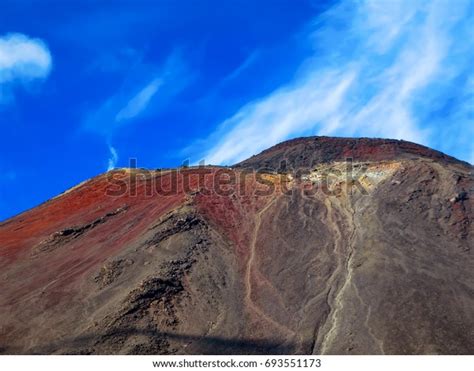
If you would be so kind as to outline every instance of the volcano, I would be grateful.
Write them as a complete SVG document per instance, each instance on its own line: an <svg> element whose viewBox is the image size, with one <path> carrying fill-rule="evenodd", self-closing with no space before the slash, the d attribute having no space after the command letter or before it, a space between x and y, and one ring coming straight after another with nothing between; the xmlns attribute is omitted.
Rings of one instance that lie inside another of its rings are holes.
<svg viewBox="0 0 474 371"><path fill-rule="evenodd" d="M473 193L472 165L414 143L388 139L309 137L286 141L231 167L206 166L171 169L116 169L86 181L35 208L0 223L0 354L474 354L474 260L472 247Z"/></svg>

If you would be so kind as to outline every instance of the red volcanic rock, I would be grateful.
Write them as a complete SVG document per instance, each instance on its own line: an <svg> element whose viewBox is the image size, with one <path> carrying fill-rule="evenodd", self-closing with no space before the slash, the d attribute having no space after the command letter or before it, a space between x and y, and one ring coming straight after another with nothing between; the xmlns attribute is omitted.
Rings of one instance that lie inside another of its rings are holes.
<svg viewBox="0 0 474 371"><path fill-rule="evenodd" d="M313 137L286 141L230 168L208 167L153 171L137 169L116 170L94 178L37 207L0 224L0 353L9 354L321 354L472 354L474 347L474 288L472 244L473 192L472 166L422 146L397 140ZM293 177L290 173L304 167L304 175ZM343 162L349 157L353 159L350 168Z"/></svg>

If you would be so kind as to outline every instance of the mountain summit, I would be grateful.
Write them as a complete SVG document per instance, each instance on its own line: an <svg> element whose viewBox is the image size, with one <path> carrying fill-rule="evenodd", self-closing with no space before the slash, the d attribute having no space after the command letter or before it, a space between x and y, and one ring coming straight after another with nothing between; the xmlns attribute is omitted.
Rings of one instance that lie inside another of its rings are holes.
<svg viewBox="0 0 474 371"><path fill-rule="evenodd" d="M15 354L472 354L474 347L474 260L472 247L473 185L472 166L436 151L410 142L384 139L311 137L289 140L231 167L202 166L159 170L119 169L97 176L32 209L0 224L0 354Z"/></svg>

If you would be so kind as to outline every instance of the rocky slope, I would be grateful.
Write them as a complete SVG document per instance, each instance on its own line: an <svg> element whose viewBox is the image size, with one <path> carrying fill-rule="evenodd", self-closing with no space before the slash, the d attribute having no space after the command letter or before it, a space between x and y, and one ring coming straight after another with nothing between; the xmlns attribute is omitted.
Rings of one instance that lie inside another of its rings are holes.
<svg viewBox="0 0 474 371"><path fill-rule="evenodd" d="M0 353L7 354L283 354L474 354L474 262L472 246L473 184L472 166L414 143L390 140L312 137L296 139L276 146L230 168L211 167L148 171L137 169L121 169L100 175L31 210L0 224Z"/></svg>

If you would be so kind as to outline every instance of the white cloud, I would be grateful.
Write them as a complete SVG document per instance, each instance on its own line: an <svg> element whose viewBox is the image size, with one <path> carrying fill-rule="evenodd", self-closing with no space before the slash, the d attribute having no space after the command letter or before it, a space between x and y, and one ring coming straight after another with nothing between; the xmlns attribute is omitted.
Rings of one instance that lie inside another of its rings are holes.
<svg viewBox="0 0 474 371"><path fill-rule="evenodd" d="M220 84L224 84L228 82L237 78L257 60L260 52L257 50L251 53L239 66L228 75L223 78Z"/></svg>
<svg viewBox="0 0 474 371"><path fill-rule="evenodd" d="M224 122L218 136L224 135L224 139L220 143L213 147L209 155L205 157L206 162L213 164L218 163L228 163L247 157L253 151L266 148L293 134L302 134L312 127L313 123L322 120L326 120L337 113L348 89L356 76L356 71L348 71L342 75L322 77L318 75L310 76L307 80L300 82L293 86L279 90L263 100L246 106L239 111L236 115Z"/></svg>
<svg viewBox="0 0 474 371"><path fill-rule="evenodd" d="M314 46L315 53L302 62L301 70L293 82L256 101L250 102L221 124L219 128L210 138L207 152L199 155L209 163L220 164L235 163L285 139L301 135L330 135L387 137L410 140L443 149L443 139L437 136L438 126L428 126L430 116L457 92L456 79L473 74L472 63L474 52L472 37L473 14L470 1L385 1L343 1L315 20L307 37ZM445 118L453 125L472 133L472 125L466 120L456 121L455 117L446 114ZM461 101L455 112L469 110L467 102ZM451 127L451 136L458 136Z"/></svg>
<svg viewBox="0 0 474 371"><path fill-rule="evenodd" d="M181 92L191 81L191 77L184 63L179 51L173 51L163 65L158 67L139 63L129 70L123 78L122 87L114 94L110 96L95 109L87 113L82 125L85 130L91 131L109 138L123 125L135 122L138 118L143 117L157 111L170 99Z"/></svg>
<svg viewBox="0 0 474 371"><path fill-rule="evenodd" d="M193 79L186 66L179 50L174 50L161 66L157 66L145 64L140 55L135 64L129 68L124 75L121 88L101 103L98 107L87 114L82 124L82 129L95 133L103 137L108 144L110 155L108 159L108 170L114 169L118 159L118 152L111 144L115 133L123 126L136 123L139 119L157 112L171 99L181 92Z"/></svg>
<svg viewBox="0 0 474 371"><path fill-rule="evenodd" d="M150 104L159 88L161 81L161 77L153 77L150 81L139 87L134 87L133 94L130 94L131 87L123 88L103 102L98 108L90 112L83 123L84 129L94 132L108 138L110 138L121 125L130 123L139 116L145 114Z"/></svg>
<svg viewBox="0 0 474 371"><path fill-rule="evenodd" d="M115 121L118 122L125 120L131 119L138 115L147 108L150 101L156 93L162 83L162 79L154 79L142 89L133 97L129 100L125 107L121 109L115 117Z"/></svg>
<svg viewBox="0 0 474 371"><path fill-rule="evenodd" d="M115 168L118 160L118 154L116 150L113 146L109 145L109 149L110 155L108 162L108 166L107 171L109 171Z"/></svg>
<svg viewBox="0 0 474 371"><path fill-rule="evenodd" d="M0 38L0 84L17 80L29 80L47 77L51 69L52 63L51 53L45 43L39 39L34 39L22 34L15 33L13 34L8 34Z"/></svg>

